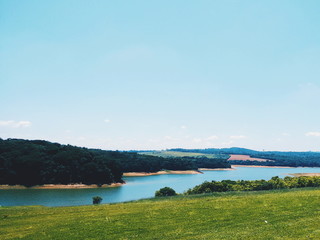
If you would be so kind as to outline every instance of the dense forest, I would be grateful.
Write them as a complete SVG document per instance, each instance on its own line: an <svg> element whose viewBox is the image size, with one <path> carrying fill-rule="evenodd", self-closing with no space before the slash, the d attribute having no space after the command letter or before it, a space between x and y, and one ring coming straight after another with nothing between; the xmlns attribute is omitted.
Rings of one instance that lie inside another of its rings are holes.
<svg viewBox="0 0 320 240"><path fill-rule="evenodd" d="M11 139L4 140L0 138L0 184L19 184L27 186L46 184L70 184L74 183L93 184L101 185L122 182L122 176L123 172L154 172L162 170L196 170L199 168L231 168L230 164L255 165L280 166L297 166L320 167L320 152L261 152L242 148L212 149L173 149L168 151L190 152L208 154L214 154L216 158L201 156L165 157L140 154L136 152L109 151L97 149L90 149L61 144L40 140L33 140ZM237 160L227 161L229 154L244 154L252 157L259 158L269 159L269 161L262 162L258 161L245 161Z"/></svg>
<svg viewBox="0 0 320 240"><path fill-rule="evenodd" d="M216 192L239 191L256 191L261 190L282 189L291 188L314 187L320 187L320 177L314 176L288 177L290 176L287 176L282 179L277 176L272 178L269 180L240 180L236 181L228 180L205 182L190 189L185 193L186 195L195 194L211 193Z"/></svg>
<svg viewBox="0 0 320 240"><path fill-rule="evenodd" d="M93 184L98 184L98 185L122 182L122 176L123 172L154 172L162 170L195 170L201 167L221 168L230 167L230 164L224 159L214 159L185 157L181 158L177 157L167 158L143 155L136 152L107 151L98 149L90 149L61 144L40 140L7 139L7 140L0 139L0 184L8 184L12 185L19 184L27 186L46 184L70 184L74 183Z"/></svg>
<svg viewBox="0 0 320 240"><path fill-rule="evenodd" d="M36 140L32 141L15 139L10 139L6 140L0 140L0 184L20 184L28 186L43 184L67 184L71 183L98 184L108 184L116 182L121 182L122 173L119 165L112 157L108 157L100 151L76 147L68 145L62 145L40 140Z"/></svg>
<svg viewBox="0 0 320 240"><path fill-rule="evenodd" d="M218 149L211 148L207 149L171 149L166 151L173 151L188 152L208 154L224 154L229 155L231 154L248 155L253 158L261 158L271 160L269 161L262 162L260 161L251 161L235 160L229 161L230 164L249 165L275 166L280 166L303 167L320 167L320 152L290 152L268 151L258 151L242 148L228 148Z"/></svg>

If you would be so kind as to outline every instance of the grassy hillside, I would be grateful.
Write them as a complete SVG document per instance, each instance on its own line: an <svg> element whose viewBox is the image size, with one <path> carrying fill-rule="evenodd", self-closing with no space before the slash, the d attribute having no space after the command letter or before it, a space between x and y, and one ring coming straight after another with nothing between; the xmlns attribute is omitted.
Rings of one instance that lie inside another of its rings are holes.
<svg viewBox="0 0 320 240"><path fill-rule="evenodd" d="M319 223L320 219L320 188L317 189L308 189L256 192L217 193L213 195L196 195L187 197L183 196L170 198L146 200L128 203L92 206L67 207L0 207L0 239L108 239L250 239L320 239Z"/></svg>
<svg viewBox="0 0 320 240"><path fill-rule="evenodd" d="M139 152L139 154L154 156L161 157L205 157L214 159L219 158L229 159L229 155L217 154L211 154L192 152L173 151L148 151L144 152Z"/></svg>

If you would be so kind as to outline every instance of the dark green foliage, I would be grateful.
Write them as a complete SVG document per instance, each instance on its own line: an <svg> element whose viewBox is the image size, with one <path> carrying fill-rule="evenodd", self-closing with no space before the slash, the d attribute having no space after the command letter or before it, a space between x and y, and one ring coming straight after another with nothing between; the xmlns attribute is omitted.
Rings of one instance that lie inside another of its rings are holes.
<svg viewBox="0 0 320 240"><path fill-rule="evenodd" d="M63 145L37 140L33 141L14 139L4 140L0 139L0 184L11 184L9 185L19 184L27 186L46 184L68 184L77 183L102 185L117 182L122 182L122 174L118 163L105 152L93 150L67 145Z"/></svg>
<svg viewBox="0 0 320 240"><path fill-rule="evenodd" d="M268 151L258 151L242 148L228 148L216 149L212 148L206 149L181 149L176 149L166 150L168 151L172 151L189 152L207 154L215 154L226 155L233 154L248 155L253 158L260 158L272 160L264 162L258 161L251 161L235 160L229 161L230 164L249 165L274 166L281 166L304 167L320 167L320 152L290 152Z"/></svg>
<svg viewBox="0 0 320 240"><path fill-rule="evenodd" d="M100 204L102 202L103 198L99 196L96 196L92 198L93 202L93 204Z"/></svg>
<svg viewBox="0 0 320 240"><path fill-rule="evenodd" d="M177 157L167 158L137 154L136 152L104 151L105 150L83 148L67 145L62 145L40 140L32 140L10 139L4 140L0 139L0 184L8 184L13 185L18 184L28 186L47 184L68 184L77 183L102 185L117 182L122 182L122 176L123 172L156 172L164 169L171 170L195 170L199 167L230 167L230 164L224 159L216 159L185 157L181 158Z"/></svg>
<svg viewBox="0 0 320 240"><path fill-rule="evenodd" d="M242 180L235 181L227 180L207 182L207 181L190 189L186 193L187 195L192 194L197 194L217 192L238 191L256 191L260 190L283 189L293 188L312 187L320 187L320 177L313 176L289 177L287 176L283 179L276 176L267 181L265 180L254 180L250 181Z"/></svg>
<svg viewBox="0 0 320 240"><path fill-rule="evenodd" d="M234 154L239 154L250 155L258 152L258 151L242 148L232 147L234 148L225 148L217 149L213 148L201 149L185 149L179 148L167 150L168 151L172 151L189 152L199 153L208 154L219 154L223 155Z"/></svg>
<svg viewBox="0 0 320 240"><path fill-rule="evenodd" d="M137 172L154 172L159 171L164 169L171 170L196 170L199 168L231 168L230 164L227 160L227 158L217 158L197 157L199 156L193 157L165 157L153 156L140 154L132 155L132 153L122 160L121 158L121 166L123 171L126 172L134 171Z"/></svg>
<svg viewBox="0 0 320 240"><path fill-rule="evenodd" d="M161 157L153 156L138 154L134 152L123 152L121 157L118 158L121 168L122 172L156 172L164 169L171 170L196 170L197 166L193 160L188 158L165 158Z"/></svg>
<svg viewBox="0 0 320 240"><path fill-rule="evenodd" d="M265 164L269 166L278 166L307 167L320 167L320 153L318 152L258 152L254 154L249 155L252 157L259 158L263 158L272 160L274 161L260 162L259 166Z"/></svg>
<svg viewBox="0 0 320 240"><path fill-rule="evenodd" d="M231 168L231 166L229 162L228 162L226 158L218 158L212 159L214 158L199 157L195 157L197 158L194 158L195 163L198 168Z"/></svg>
<svg viewBox="0 0 320 240"><path fill-rule="evenodd" d="M177 195L177 194L174 189L173 189L169 187L165 187L163 188L162 188L159 190L155 192L155 196L158 197L170 196L174 196Z"/></svg>

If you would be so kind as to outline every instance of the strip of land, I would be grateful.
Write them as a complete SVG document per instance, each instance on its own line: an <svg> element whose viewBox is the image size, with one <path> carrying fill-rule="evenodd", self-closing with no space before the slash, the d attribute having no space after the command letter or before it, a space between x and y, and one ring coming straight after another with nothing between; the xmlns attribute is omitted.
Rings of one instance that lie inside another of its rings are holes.
<svg viewBox="0 0 320 240"><path fill-rule="evenodd" d="M21 185L0 185L0 189L80 189L95 188L102 187L100 188L117 187L122 185L125 183L115 183L111 184L104 184L100 186L99 186L95 184L88 185L84 184L69 184L63 185L65 184L50 184L38 185L30 187L28 187Z"/></svg>
<svg viewBox="0 0 320 240"><path fill-rule="evenodd" d="M195 170L185 170L181 171L167 171L149 172L131 172L123 173L123 176L149 176L156 175L173 174L202 174L202 172Z"/></svg>
<svg viewBox="0 0 320 240"><path fill-rule="evenodd" d="M233 170L237 170L233 168L200 168L197 170L204 171L218 171Z"/></svg>
<svg viewBox="0 0 320 240"><path fill-rule="evenodd" d="M294 174L289 174L287 175L291 175L295 177L306 176L320 176L320 173L292 173Z"/></svg>
<svg viewBox="0 0 320 240"><path fill-rule="evenodd" d="M231 165L232 168L243 167L249 167L264 168L294 168L296 167L282 166L268 166L252 165Z"/></svg>

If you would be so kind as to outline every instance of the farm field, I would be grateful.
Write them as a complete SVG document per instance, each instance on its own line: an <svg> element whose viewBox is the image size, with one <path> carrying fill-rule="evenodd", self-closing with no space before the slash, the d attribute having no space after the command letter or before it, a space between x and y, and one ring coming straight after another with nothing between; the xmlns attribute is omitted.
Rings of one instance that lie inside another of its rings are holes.
<svg viewBox="0 0 320 240"><path fill-rule="evenodd" d="M178 196L174 197L149 199L125 203L103 205L93 205L74 207L44 207L40 206L18 207L0 207L0 233L1 239L143 239L320 239L319 223L320 219L320 188L315 188L253 192L218 193L207 195Z"/></svg>
<svg viewBox="0 0 320 240"><path fill-rule="evenodd" d="M250 161L257 161L261 162L272 161L274 160L265 159L261 158L255 158L251 157L248 155L232 154L230 154L230 158L227 160L231 161L229 160L235 160Z"/></svg>
<svg viewBox="0 0 320 240"><path fill-rule="evenodd" d="M153 156L162 157L205 157L214 159L219 158L224 158L230 160L249 161L257 161L259 162L274 161L272 160L262 158L258 158L250 157L250 155L238 154L215 154L201 153L193 152L173 151L148 151L146 152L140 152L140 154Z"/></svg>

